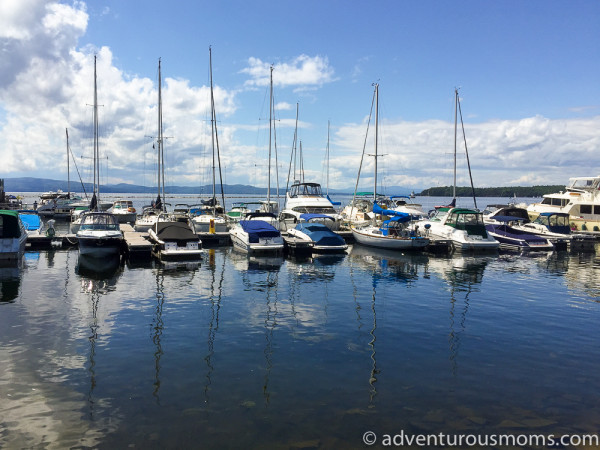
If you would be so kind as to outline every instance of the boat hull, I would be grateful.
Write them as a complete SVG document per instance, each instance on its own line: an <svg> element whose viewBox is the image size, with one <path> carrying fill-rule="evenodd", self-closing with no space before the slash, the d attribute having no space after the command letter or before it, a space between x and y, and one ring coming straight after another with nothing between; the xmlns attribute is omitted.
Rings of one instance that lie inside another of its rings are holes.
<svg viewBox="0 0 600 450"><path fill-rule="evenodd" d="M86 236L78 236L79 249L79 253L83 255L99 257L103 257L111 255L118 255L120 252L122 247L123 241L122 237L108 237Z"/></svg>
<svg viewBox="0 0 600 450"><path fill-rule="evenodd" d="M367 246L395 250L423 250L429 243L429 239L417 236L415 237L410 237L390 236L378 235L368 231L368 229L362 229L352 228L352 234L357 243Z"/></svg>
<svg viewBox="0 0 600 450"><path fill-rule="evenodd" d="M16 238L0 238L0 260L16 260L20 258L23 254L25 249L27 237L27 235L23 233L20 237Z"/></svg>

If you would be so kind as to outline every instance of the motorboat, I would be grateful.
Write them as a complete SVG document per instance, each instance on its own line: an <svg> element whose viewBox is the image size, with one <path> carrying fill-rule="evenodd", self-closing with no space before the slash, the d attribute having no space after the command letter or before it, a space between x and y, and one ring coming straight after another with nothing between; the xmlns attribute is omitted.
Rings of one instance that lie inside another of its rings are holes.
<svg viewBox="0 0 600 450"><path fill-rule="evenodd" d="M387 204L388 198L380 194L373 195L373 192L357 192L349 204L342 209L341 214L344 226L348 228L353 225L356 227L368 226L375 217L374 213L372 212L374 203L373 198L375 197L376 201L379 205L387 208Z"/></svg>
<svg viewBox="0 0 600 450"><path fill-rule="evenodd" d="M159 216L162 212L162 210L155 207L155 206L149 205L142 208L142 214L138 215L135 221L134 226L134 230L138 232L147 232L151 228L152 228L157 221Z"/></svg>
<svg viewBox="0 0 600 450"><path fill-rule="evenodd" d="M283 252L284 246L284 242L279 230L266 221L255 218L254 220L250 219L241 220L233 226L229 231L234 248L244 252L256 254L266 254Z"/></svg>
<svg viewBox="0 0 600 450"><path fill-rule="evenodd" d="M112 205L107 211L115 215L119 223L135 223L137 216L136 211L131 200L115 200Z"/></svg>
<svg viewBox="0 0 600 450"><path fill-rule="evenodd" d="M149 240L153 243L153 252L161 261L184 260L196 260L201 258L203 253L201 241L190 224L183 221L175 220L161 220L160 217L148 231Z"/></svg>
<svg viewBox="0 0 600 450"><path fill-rule="evenodd" d="M301 222L294 227L287 230L288 235L303 241L311 243L312 252L317 253L338 253L345 252L348 247L343 237L330 230L328 227L321 223Z"/></svg>
<svg viewBox="0 0 600 450"><path fill-rule="evenodd" d="M335 209L331 202L322 192L320 184L316 183L296 182L290 188L286 195L286 199L285 208L280 212L279 216L280 230L285 231L290 228L294 228L296 224L302 221L301 214L319 214L327 217L320 221L333 231L339 231L342 217Z"/></svg>
<svg viewBox="0 0 600 450"><path fill-rule="evenodd" d="M41 235L44 225L36 211L32 210L18 210L19 217L24 226L28 236L33 235Z"/></svg>
<svg viewBox="0 0 600 450"><path fill-rule="evenodd" d="M472 209L451 206L437 207L432 216L416 223L421 227L426 229L426 235L434 239L448 240L451 241L453 249L457 251L477 252L494 251L499 250L499 242L487 232L484 222L482 212Z"/></svg>
<svg viewBox="0 0 600 450"><path fill-rule="evenodd" d="M544 195L541 202L530 204L527 208L530 217L533 221L542 213L565 213L569 215L570 224L572 231L600 231L600 175L595 177L578 177L570 178L569 182L564 191Z"/></svg>
<svg viewBox="0 0 600 450"><path fill-rule="evenodd" d="M565 214L567 227L561 227L562 233L554 233L544 226L536 224L532 224L526 209L514 204L493 204L487 206L483 213L484 221L489 232L493 232L486 224L503 225L507 225L503 229L503 233L527 233L544 238L550 242L555 250L566 250L572 238L565 231L570 232L568 225L568 214ZM500 247L504 248L503 242L508 239L495 237L500 243Z"/></svg>
<svg viewBox="0 0 600 450"><path fill-rule="evenodd" d="M196 232L200 233L219 232L228 232L228 226L226 216L224 212L224 208L220 205L215 196L213 198L206 201L203 201L201 205L194 206L189 209L189 214L194 225Z"/></svg>
<svg viewBox="0 0 600 450"><path fill-rule="evenodd" d="M546 238L553 243L557 250L564 250L568 249L580 251L595 251L596 240L594 236L589 234L574 232L571 230L569 214L565 213L551 212L540 213L534 221L520 223L520 229Z"/></svg>
<svg viewBox="0 0 600 450"><path fill-rule="evenodd" d="M390 204L387 209L400 212L407 213L411 215L413 220L419 220L427 217L427 213L422 209L422 205L417 203L411 202L415 195L408 196L402 195L389 196Z"/></svg>
<svg viewBox="0 0 600 450"><path fill-rule="evenodd" d="M22 257L26 244L27 236L27 232L16 210L0 210L0 260L16 260Z"/></svg>
<svg viewBox="0 0 600 450"><path fill-rule="evenodd" d="M495 216L495 222L489 222L484 225L488 234L498 241L500 249L526 252L535 251L554 251L554 246L547 238L524 231L511 225L524 220L524 219L512 216Z"/></svg>
<svg viewBox="0 0 600 450"><path fill-rule="evenodd" d="M120 253L123 243L123 234L120 229L119 224L115 216L107 212L99 211L88 211L82 214L81 223L79 230L76 234L79 246L79 254L97 257L103 257Z"/></svg>

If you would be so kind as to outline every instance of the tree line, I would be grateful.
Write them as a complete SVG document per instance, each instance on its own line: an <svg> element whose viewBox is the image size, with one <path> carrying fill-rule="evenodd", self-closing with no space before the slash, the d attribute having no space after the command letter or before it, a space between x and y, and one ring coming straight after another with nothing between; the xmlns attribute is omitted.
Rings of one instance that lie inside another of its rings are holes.
<svg viewBox="0 0 600 450"><path fill-rule="evenodd" d="M554 193L565 190L565 185L541 185L539 186L519 186L497 187L475 188L475 196L480 197L540 197L546 194ZM452 197L453 193L453 186L443 186L441 187L432 187L424 190L418 195L423 196L429 196ZM459 197L467 197L472 196L472 187L456 187L456 195Z"/></svg>

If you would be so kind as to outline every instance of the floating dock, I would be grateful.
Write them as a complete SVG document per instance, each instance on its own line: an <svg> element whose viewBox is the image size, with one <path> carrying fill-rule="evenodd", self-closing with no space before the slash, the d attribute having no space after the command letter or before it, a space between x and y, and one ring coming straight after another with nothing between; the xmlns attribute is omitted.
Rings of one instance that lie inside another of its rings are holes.
<svg viewBox="0 0 600 450"><path fill-rule="evenodd" d="M147 238L147 232L139 232L135 231L131 224L126 223L120 224L120 228L123 233L126 250L127 255L131 258L141 259L144 258L150 259L152 252L152 243Z"/></svg>

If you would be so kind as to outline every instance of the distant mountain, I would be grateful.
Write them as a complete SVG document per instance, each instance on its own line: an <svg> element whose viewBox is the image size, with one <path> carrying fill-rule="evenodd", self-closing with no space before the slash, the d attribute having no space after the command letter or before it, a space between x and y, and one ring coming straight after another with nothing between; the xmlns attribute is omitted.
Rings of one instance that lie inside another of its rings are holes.
<svg viewBox="0 0 600 450"><path fill-rule="evenodd" d="M44 192L61 190L67 193L68 189L68 182L64 180L47 179L27 177L19 178L5 178L5 191L9 193L32 192ZM100 185L100 192L109 193L123 193L152 194L156 192L158 188L124 183ZM267 195L267 188L240 184L230 185L224 184L223 188L225 194ZM167 193L172 194L207 194L212 192L212 184L202 186L165 186ZM412 191L404 187L393 186L385 188L385 193L392 195L407 195ZM342 195L353 195L354 188L346 189L329 189L329 194ZM80 182L71 181L70 188L72 192L83 193L83 188ZM83 183L86 192L92 192L92 183ZM372 188L359 189L359 191L372 191ZM276 188L272 187L270 192L275 193ZM280 192L286 191L284 185Z"/></svg>

